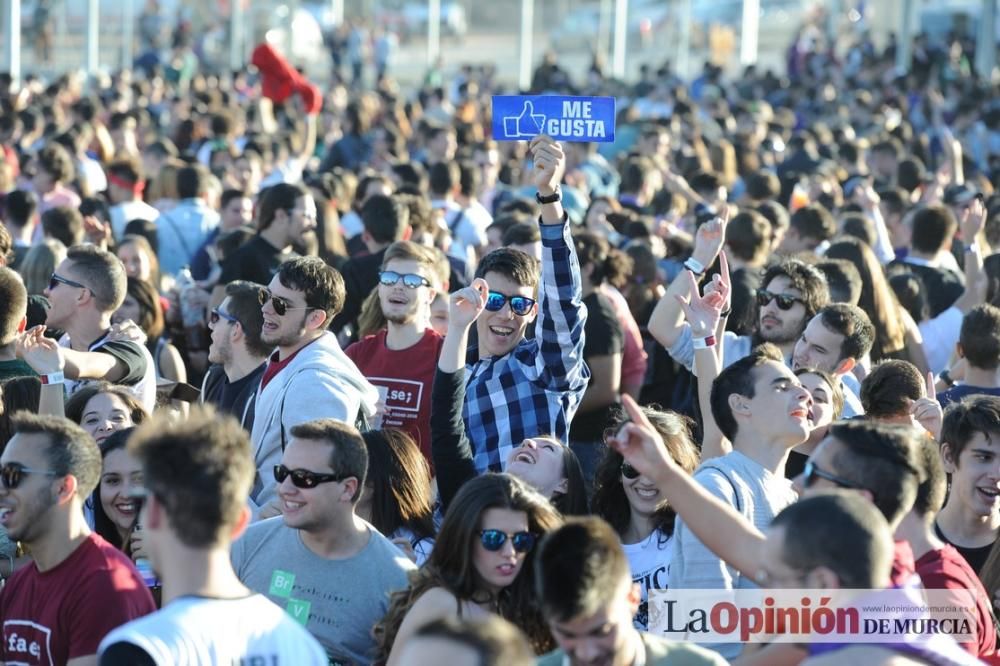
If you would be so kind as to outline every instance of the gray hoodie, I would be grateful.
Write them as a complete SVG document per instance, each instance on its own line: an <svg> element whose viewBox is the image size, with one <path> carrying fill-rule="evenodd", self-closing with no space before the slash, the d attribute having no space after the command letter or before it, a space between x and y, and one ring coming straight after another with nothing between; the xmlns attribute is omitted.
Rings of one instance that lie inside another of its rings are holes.
<svg viewBox="0 0 1000 666"><path fill-rule="evenodd" d="M334 335L327 331L320 338L301 349L288 366L282 369L257 395L255 405L255 418L251 435L257 474L249 499L256 518L259 509L276 497L277 485L273 476L273 467L281 462L284 445L291 439L291 427L316 419L331 418L353 425L358 421L359 413L369 420L374 416L379 395L377 389L367 381L354 364L342 351Z"/></svg>

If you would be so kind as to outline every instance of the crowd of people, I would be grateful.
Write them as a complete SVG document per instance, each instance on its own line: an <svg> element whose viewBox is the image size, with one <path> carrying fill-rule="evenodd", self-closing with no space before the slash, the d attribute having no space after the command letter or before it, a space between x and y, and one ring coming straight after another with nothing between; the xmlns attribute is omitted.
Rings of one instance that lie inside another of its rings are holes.
<svg viewBox="0 0 1000 666"><path fill-rule="evenodd" d="M4 81L0 103L0 591L0 662L31 664L607 664L969 664L997 658L996 598L1000 598L1000 151L1000 89L955 65L955 48L936 50L919 38L911 70L898 73L893 52L859 42L848 53L790 50L788 77L750 69L732 78L711 64L692 82L648 67L636 83L609 80L597 64L577 83L550 53L534 75L532 92L618 95L615 143L497 142L490 137L490 96L504 91L489 71L471 66L410 93L383 71L372 89L338 81L320 89L267 44L254 50L253 66L230 77L193 73L183 87L153 67L100 80ZM875 645L796 643L694 645L650 634L655 590L759 588L944 590L972 593L971 641L943 635Z"/></svg>

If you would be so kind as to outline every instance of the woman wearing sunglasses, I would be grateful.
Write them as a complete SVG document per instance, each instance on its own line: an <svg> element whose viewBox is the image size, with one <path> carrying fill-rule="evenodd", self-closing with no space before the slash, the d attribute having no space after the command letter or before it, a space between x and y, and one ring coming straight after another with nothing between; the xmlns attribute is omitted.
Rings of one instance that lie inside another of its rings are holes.
<svg viewBox="0 0 1000 666"><path fill-rule="evenodd" d="M619 453L612 448L607 448L595 475L595 491L592 504L593 512L607 521L617 532L629 561L634 581L640 585L642 600L634 620L636 627L645 631L648 626L647 600L649 589L665 589L668 584L668 574L673 546L672 542L675 514L652 480L642 475L627 463ZM643 412L656 429L674 461L689 474L697 467L699 460L698 451L691 439L688 419L672 412L643 407ZM605 432L606 440L629 421L620 416L618 422Z"/></svg>
<svg viewBox="0 0 1000 666"><path fill-rule="evenodd" d="M446 513L434 548L425 565L412 575L410 587L394 594L389 610L375 631L379 647L378 662L393 666L398 662L402 647L418 628L431 621L446 618L474 618L496 614L514 623L527 635L536 653L541 654L552 648L553 643L534 596L533 561L535 545L545 534L559 526L562 520L546 499L514 477L504 474L486 474L464 484Z"/></svg>
<svg viewBox="0 0 1000 666"><path fill-rule="evenodd" d="M446 337L439 358L431 402L431 450L442 508L446 511L461 488L477 475L471 444L467 435L462 415L466 394L464 348L466 340ZM546 496L562 515L583 515L588 513L586 488L579 460L571 448L550 436L541 435L525 439L511 451L505 462L504 470ZM449 318L454 321L470 321L473 312L489 306L488 286L484 280L476 279L472 286L455 292L450 299Z"/></svg>

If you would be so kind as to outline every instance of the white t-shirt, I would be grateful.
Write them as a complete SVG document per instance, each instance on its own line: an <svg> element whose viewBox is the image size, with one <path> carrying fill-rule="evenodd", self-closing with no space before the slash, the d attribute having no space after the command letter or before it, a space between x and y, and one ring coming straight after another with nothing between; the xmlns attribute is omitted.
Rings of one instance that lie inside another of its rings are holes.
<svg viewBox="0 0 1000 666"><path fill-rule="evenodd" d="M434 546L435 540L431 538L418 538L412 531L402 526L391 535L387 535L388 539L393 542L397 539L404 538L408 540L416 557L415 563L417 567L421 567L429 557Z"/></svg>
<svg viewBox="0 0 1000 666"><path fill-rule="evenodd" d="M281 608L258 593L241 599L219 599L189 596L178 598L159 611L121 626L107 635L97 649L100 657L115 643L129 643L146 652L157 665L246 664L310 665L325 666L329 660L317 640Z"/></svg>
<svg viewBox="0 0 1000 666"><path fill-rule="evenodd" d="M111 207L109 212L113 235L116 240L120 240L124 234L127 223L135 219L142 219L153 223L160 215L160 211L140 199L121 203Z"/></svg>
<svg viewBox="0 0 1000 666"><path fill-rule="evenodd" d="M633 582L641 587L641 602L634 619L634 626L641 631L648 630L648 590L653 589L667 589L669 585L670 564L673 550L671 537L656 529L643 541L633 544L621 544L629 561Z"/></svg>

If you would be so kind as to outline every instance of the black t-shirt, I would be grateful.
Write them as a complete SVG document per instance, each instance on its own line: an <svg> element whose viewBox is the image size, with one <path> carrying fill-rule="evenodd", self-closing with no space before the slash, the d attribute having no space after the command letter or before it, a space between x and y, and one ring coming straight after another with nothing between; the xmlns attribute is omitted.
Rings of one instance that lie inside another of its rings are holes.
<svg viewBox="0 0 1000 666"><path fill-rule="evenodd" d="M585 325L584 359L623 353L624 347L624 333L611 305L603 295L596 292L582 299L587 308L587 319ZM571 423L570 440L580 442L599 442L615 405L576 415Z"/></svg>
<svg viewBox="0 0 1000 666"><path fill-rule="evenodd" d="M155 660L143 649L131 643L125 642L118 642L109 646L100 657L99 666L156 666Z"/></svg>
<svg viewBox="0 0 1000 666"><path fill-rule="evenodd" d="M92 351L108 354L124 364L127 368L127 374L115 383L129 386L136 385L145 377L147 366L146 358L138 344L138 343L126 340L119 340L105 343Z"/></svg>
<svg viewBox="0 0 1000 666"><path fill-rule="evenodd" d="M726 322L726 330L739 335L752 335L756 328L755 315L757 309L755 305L756 291L759 287L762 274L758 269L742 268L733 271L731 277L731 306L732 310Z"/></svg>
<svg viewBox="0 0 1000 666"><path fill-rule="evenodd" d="M962 276L948 269L922 265L913 264L903 261L893 261L889 267L900 266L904 267L921 280L925 288L925 293L930 311L929 318L934 318L952 306L964 291L964 280Z"/></svg>
<svg viewBox="0 0 1000 666"><path fill-rule="evenodd" d="M966 560L972 569L978 574L987 560L994 544L978 547L964 547L950 541L943 533L935 520L934 529L937 537L953 546Z"/></svg>
<svg viewBox="0 0 1000 666"><path fill-rule="evenodd" d="M275 247L258 235L239 248L223 261L219 284L225 285L235 280L244 280L263 285L269 284L282 262L294 256L294 253L286 253Z"/></svg>

